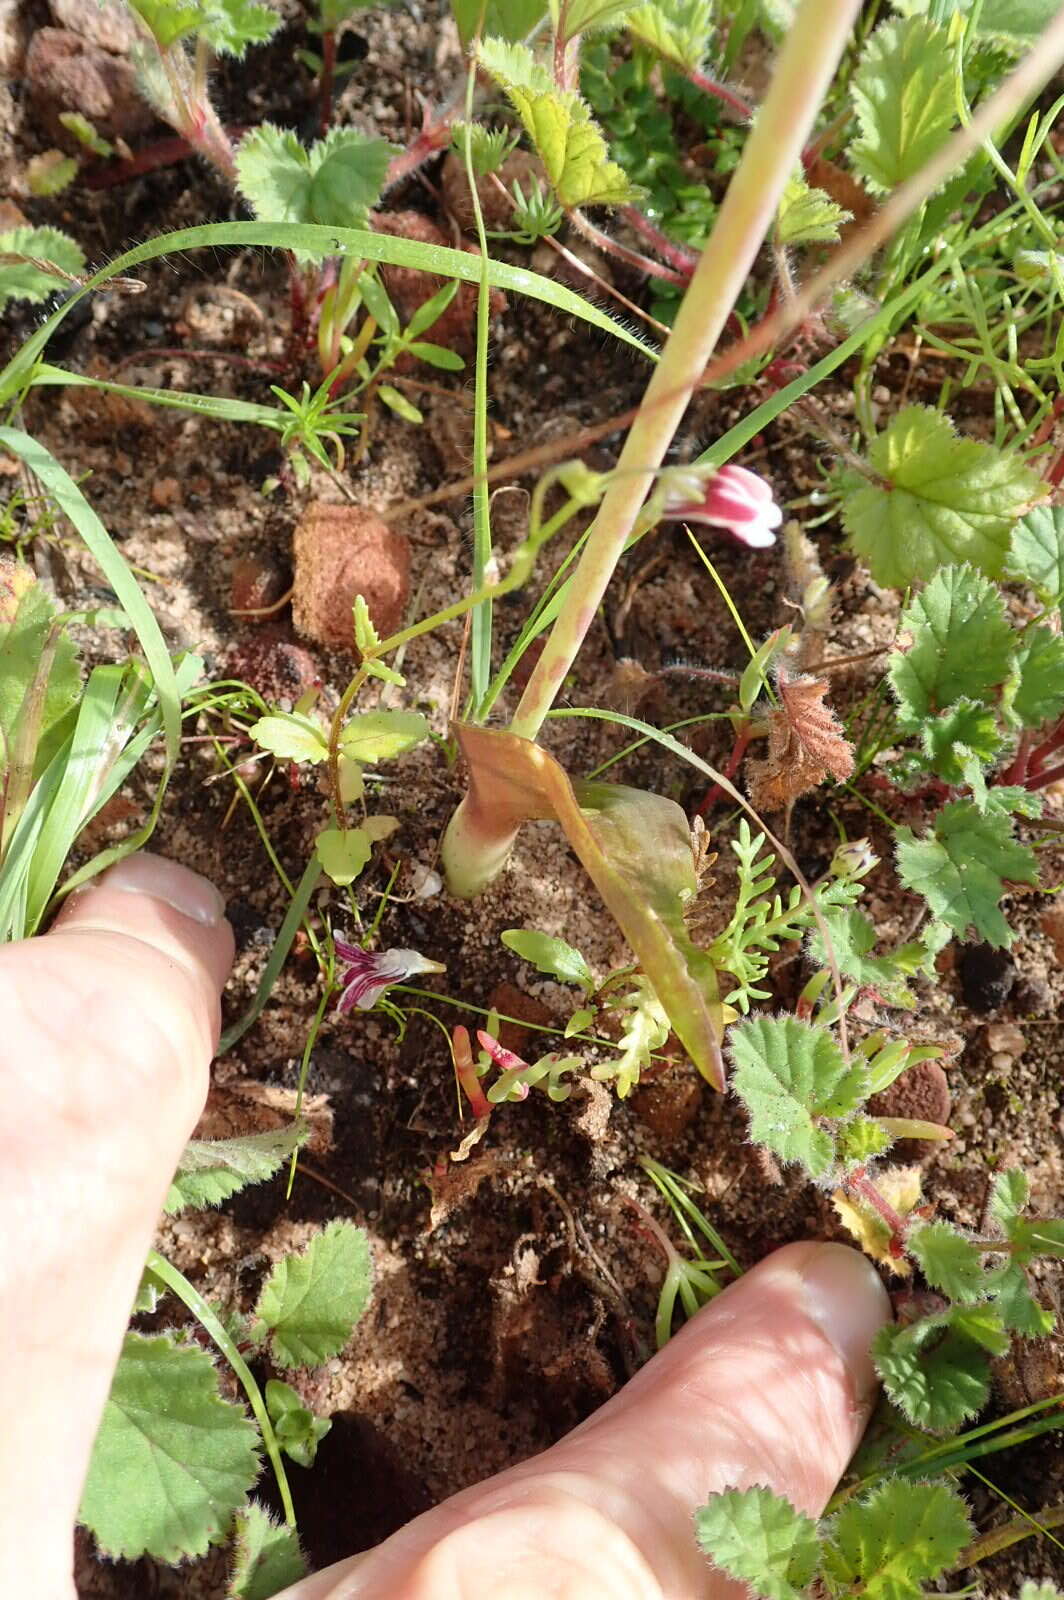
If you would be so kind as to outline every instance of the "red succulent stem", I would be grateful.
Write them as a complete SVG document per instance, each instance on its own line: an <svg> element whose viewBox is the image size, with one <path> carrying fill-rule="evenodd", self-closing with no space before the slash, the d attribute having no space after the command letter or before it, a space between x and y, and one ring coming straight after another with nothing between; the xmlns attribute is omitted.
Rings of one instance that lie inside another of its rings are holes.
<svg viewBox="0 0 1064 1600"><path fill-rule="evenodd" d="M474 1065L469 1032L464 1026L458 1025L453 1029L452 1049L457 1081L468 1099L473 1115L479 1119L490 1115L492 1108L485 1095Z"/></svg>
<svg viewBox="0 0 1064 1600"><path fill-rule="evenodd" d="M179 163L198 153L197 149L189 139L181 135L174 135L154 142L121 161L109 159L92 164L84 170L83 180L87 188L97 191L119 186L141 176ZM227 127L225 131L231 140L238 141L246 130L243 125Z"/></svg>
<svg viewBox="0 0 1064 1600"><path fill-rule="evenodd" d="M322 35L322 64L319 85L319 133L323 138L328 131L332 120L334 82L336 55L336 32L330 29Z"/></svg>
<svg viewBox="0 0 1064 1600"><path fill-rule="evenodd" d="M1000 778L1001 784L1023 784L1027 776L1032 751L1033 735L1029 730L1025 730L1020 737L1014 758Z"/></svg>
<svg viewBox="0 0 1064 1600"><path fill-rule="evenodd" d="M1042 768L1046 759L1064 746L1064 718L1061 718L1044 741L1030 752L1026 763L1025 774L1038 774Z"/></svg>

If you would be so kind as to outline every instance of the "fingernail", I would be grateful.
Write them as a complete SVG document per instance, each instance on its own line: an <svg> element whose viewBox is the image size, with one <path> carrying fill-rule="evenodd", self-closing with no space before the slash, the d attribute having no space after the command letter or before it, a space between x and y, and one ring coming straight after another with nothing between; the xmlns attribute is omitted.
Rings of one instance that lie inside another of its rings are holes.
<svg viewBox="0 0 1064 1600"><path fill-rule="evenodd" d="M809 1259L801 1274L804 1308L836 1349L851 1378L858 1403L864 1405L871 1401L878 1383L870 1353L872 1338L892 1316L889 1296L871 1263L857 1251L844 1245L830 1243L820 1245Z"/></svg>
<svg viewBox="0 0 1064 1600"><path fill-rule="evenodd" d="M225 903L217 888L200 874L154 853L142 851L125 858L106 871L97 881L100 886L146 896L163 902L185 917L207 927L217 926L224 917Z"/></svg>

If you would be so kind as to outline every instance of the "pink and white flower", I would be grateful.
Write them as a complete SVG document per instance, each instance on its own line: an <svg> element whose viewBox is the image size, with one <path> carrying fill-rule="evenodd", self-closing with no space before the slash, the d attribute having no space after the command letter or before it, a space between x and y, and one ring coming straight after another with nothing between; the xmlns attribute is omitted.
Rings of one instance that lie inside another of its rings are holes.
<svg viewBox="0 0 1064 1600"><path fill-rule="evenodd" d="M369 1011L390 986L420 974L445 972L445 967L413 950L396 948L381 952L370 952L335 938L334 942L335 952L345 969L341 974L342 991L336 1009L341 1013L357 1008Z"/></svg>
<svg viewBox="0 0 1064 1600"><path fill-rule="evenodd" d="M668 519L703 524L727 530L741 542L752 548L765 548L775 544L776 532L783 520L782 509L774 502L772 490L766 481L746 468L729 462L707 479L698 474L696 481L677 473L665 500L665 515Z"/></svg>

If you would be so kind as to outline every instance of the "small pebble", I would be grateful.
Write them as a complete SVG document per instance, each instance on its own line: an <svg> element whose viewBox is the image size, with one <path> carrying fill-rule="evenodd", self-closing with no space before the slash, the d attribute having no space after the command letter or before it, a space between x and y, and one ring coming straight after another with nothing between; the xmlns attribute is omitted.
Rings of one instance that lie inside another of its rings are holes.
<svg viewBox="0 0 1064 1600"><path fill-rule="evenodd" d="M1026 1041L1020 1029L1013 1024L990 1024L986 1031L988 1045L994 1054L1005 1053L1014 1058L1021 1056L1026 1046Z"/></svg>

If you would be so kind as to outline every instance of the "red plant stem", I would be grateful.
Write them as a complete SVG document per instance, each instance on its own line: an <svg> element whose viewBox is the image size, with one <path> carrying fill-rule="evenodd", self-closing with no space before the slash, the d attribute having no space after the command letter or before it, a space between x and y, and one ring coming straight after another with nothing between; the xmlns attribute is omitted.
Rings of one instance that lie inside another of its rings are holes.
<svg viewBox="0 0 1064 1600"><path fill-rule="evenodd" d="M697 255L673 243L636 207L629 205L621 208L621 214L629 224L649 242L665 262L687 277L691 275L697 263Z"/></svg>
<svg viewBox="0 0 1064 1600"><path fill-rule="evenodd" d="M723 771L723 776L730 781L737 772L747 749L754 735L752 723L744 722L737 731L733 747ZM719 784L714 783L707 791L697 810L696 815L703 817L717 798L725 792Z"/></svg>
<svg viewBox="0 0 1064 1600"><path fill-rule="evenodd" d="M332 118L334 79L336 52L336 37L335 30L329 30L322 35L322 65L319 86L319 133L323 138L328 132Z"/></svg>
<svg viewBox="0 0 1064 1600"><path fill-rule="evenodd" d="M749 121L754 117L755 109L745 98L697 69L689 68L685 73L691 83L703 92L715 98L732 110L740 120Z"/></svg>
<svg viewBox="0 0 1064 1600"><path fill-rule="evenodd" d="M1024 787L1029 791L1033 792L1064 779L1064 763L1060 763L1026 780Z"/></svg>
<svg viewBox="0 0 1064 1600"><path fill-rule="evenodd" d="M1042 767L1046 758L1064 746L1064 717L1055 726L1047 738L1030 752L1026 768L1026 773L1037 773Z"/></svg>
<svg viewBox="0 0 1064 1600"><path fill-rule="evenodd" d="M1064 392L1058 394L1049 412L1029 442L1029 449L1033 450L1051 439L1054 428L1064 409Z"/></svg>
<svg viewBox="0 0 1064 1600"><path fill-rule="evenodd" d="M118 186L148 173L176 164L199 153L188 139L179 134L153 142L125 160L108 160L95 163L83 170L83 180L87 188L97 191ZM246 129L241 125L226 128L227 135L234 141L240 140Z"/></svg>
<svg viewBox="0 0 1064 1600"><path fill-rule="evenodd" d="M1021 735L1013 761L1002 775L1000 780L1001 784L1022 784L1027 776L1033 741L1033 736L1030 730L1025 730Z"/></svg>
<svg viewBox="0 0 1064 1600"><path fill-rule="evenodd" d="M621 244L592 224L577 208L567 211L570 222L598 249L637 268L642 273L685 287L690 280L691 272L690 267L683 275Z"/></svg>
<svg viewBox="0 0 1064 1600"><path fill-rule="evenodd" d="M453 123L458 107L450 107L442 111L435 122L426 122L409 147L394 158L389 165L383 187L384 193L424 164L450 143Z"/></svg>
<svg viewBox="0 0 1064 1600"><path fill-rule="evenodd" d="M897 1259L904 1255L904 1242L905 1224L903 1218L886 1200L871 1180L867 1176L864 1168L859 1168L847 1179L847 1187L869 1203L890 1230L891 1238L888 1247L891 1255Z"/></svg>

